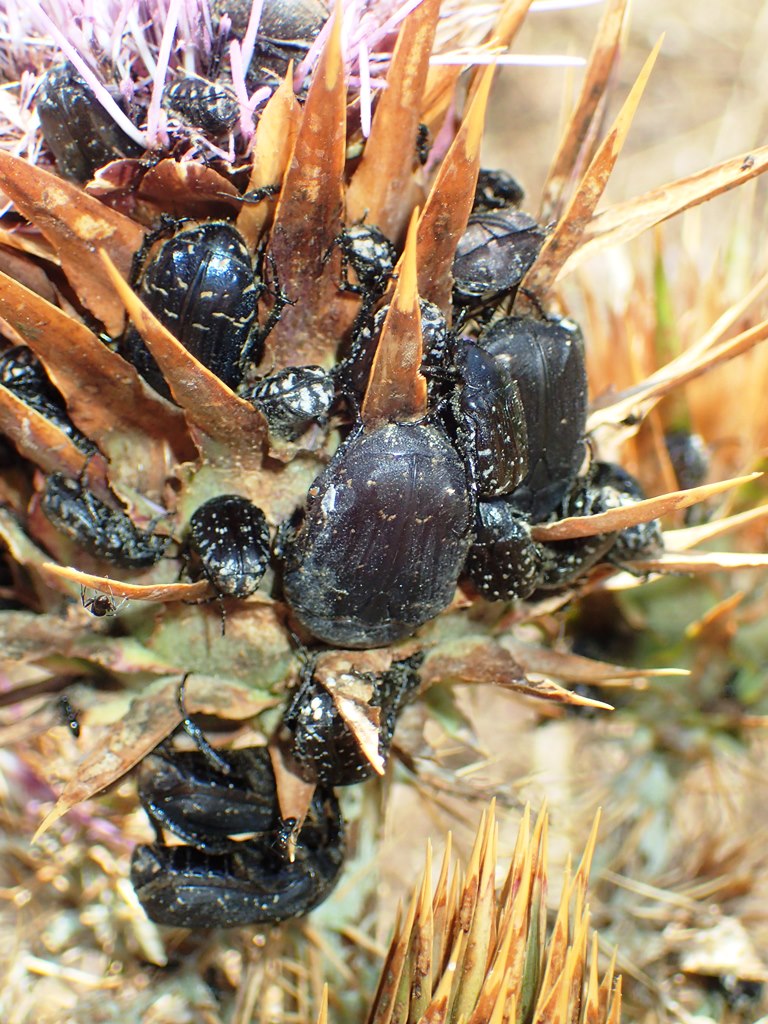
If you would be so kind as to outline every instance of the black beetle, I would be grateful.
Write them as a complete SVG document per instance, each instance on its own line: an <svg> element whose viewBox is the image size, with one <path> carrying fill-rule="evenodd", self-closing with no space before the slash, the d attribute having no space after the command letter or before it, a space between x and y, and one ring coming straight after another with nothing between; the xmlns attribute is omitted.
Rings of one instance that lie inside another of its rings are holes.
<svg viewBox="0 0 768 1024"><path fill-rule="evenodd" d="M383 324L390 306L385 304L372 319L366 316L362 322L356 322L353 328L351 344L348 353L332 371L342 393L352 398L355 404L359 404L366 389L374 356ZM419 303L423 343L423 371L428 378L431 392L433 380L442 381L444 368L450 361L449 350L453 340L445 319L438 306L422 298Z"/></svg>
<svg viewBox="0 0 768 1024"><path fill-rule="evenodd" d="M59 172L65 177L80 183L88 181L97 169L116 159L140 155L143 150L136 142L128 137L99 102L91 90L70 63L53 66L46 73L38 90L36 107L44 139L55 159Z"/></svg>
<svg viewBox="0 0 768 1024"><path fill-rule="evenodd" d="M335 390L332 376L319 366L304 366L284 369L251 385L240 389L240 396L262 411L267 420L270 433L285 440L292 441L305 431L312 421L323 423L334 401Z"/></svg>
<svg viewBox="0 0 768 1024"><path fill-rule="evenodd" d="M518 210L502 208L471 214L465 230L458 243L453 264L453 303L464 321L470 318L482 318L488 311L492 312L503 300L513 301L520 284L537 257L545 239L545 231L531 216Z"/></svg>
<svg viewBox="0 0 768 1024"><path fill-rule="evenodd" d="M337 707L332 691L337 680L334 676L322 682L316 678L312 665L308 666L283 716L280 739L306 780L333 786L345 786L362 782L375 775L375 769L361 750L357 739ZM347 679L370 687L370 697L366 704L379 709L378 753L383 762L387 760L399 712L418 689L420 681L418 667L423 659L421 654L393 664L389 670L379 673L346 673Z"/></svg>
<svg viewBox="0 0 768 1024"><path fill-rule="evenodd" d="M141 769L140 798L158 833L158 843L136 847L131 864L131 880L139 899L152 921L183 927L227 927L242 924L270 924L304 914L325 899L335 885L344 860L344 831L338 804L331 790L316 791L307 819L299 831L291 822L291 834L297 837L293 861L286 860L283 838L286 824L280 816L273 773L266 747L230 752L231 774L220 775L199 752L178 753L167 750L147 760ZM190 844L168 847L160 838L165 827ZM250 837L238 840L230 837L247 832Z"/></svg>
<svg viewBox="0 0 768 1024"><path fill-rule="evenodd" d="M702 485L706 479L710 464L710 454L701 435L683 430L673 430L666 433L664 439L669 458L676 475L679 486L682 490Z"/></svg>
<svg viewBox="0 0 768 1024"><path fill-rule="evenodd" d="M478 175L472 213L518 207L524 198L524 191L517 181L505 171L481 169Z"/></svg>
<svg viewBox="0 0 768 1024"><path fill-rule="evenodd" d="M262 85L275 86L279 80L285 76L290 60L297 64L305 54L328 18L328 7L320 0L264 0L252 57L246 80L249 92ZM212 0L211 13L217 20L226 14L231 20L232 34L240 40L245 36L251 10L251 0Z"/></svg>
<svg viewBox="0 0 768 1024"><path fill-rule="evenodd" d="M172 538L140 530L124 512L110 508L77 481L57 473L47 476L41 502L42 511L55 528L95 557L125 568L146 568L156 563L163 555Z"/></svg>
<svg viewBox="0 0 768 1024"><path fill-rule="evenodd" d="M234 128L239 116L239 104L232 90L223 84L196 77L185 77L169 84L164 91L163 102L167 109L183 123L215 137L227 134Z"/></svg>
<svg viewBox="0 0 768 1024"><path fill-rule="evenodd" d="M257 302L265 287L256 274L250 254L243 238L233 225L225 221L212 221L202 224L183 228L166 240L146 263L134 282L141 300L192 355L231 388L236 388L242 380L245 364L252 358L258 363L262 337L256 317ZM129 326L120 343L121 354L132 363L155 390L167 397L171 395L157 365L135 327Z"/></svg>
<svg viewBox="0 0 768 1024"><path fill-rule="evenodd" d="M263 512L247 498L237 495L220 495L209 500L195 510L189 521L188 549L199 560L203 575L208 579L219 595L243 599L256 591L269 564L271 546L269 528Z"/></svg>
<svg viewBox="0 0 768 1024"><path fill-rule="evenodd" d="M346 227L334 241L340 248L342 256L343 289L363 295L365 302L371 303L383 293L391 277L397 258L397 253L394 247L384 234L375 226L361 223ZM356 284L349 281L347 272L351 267L357 279Z"/></svg>
<svg viewBox="0 0 768 1024"><path fill-rule="evenodd" d="M528 597L538 586L542 569L540 548L532 539L529 523L504 499L478 502L476 535L467 557L466 572L479 592L489 601L520 599Z"/></svg>
<svg viewBox="0 0 768 1024"><path fill-rule="evenodd" d="M582 335L576 324L568 320L542 321L526 318L503 318L482 334L477 344L508 369L518 386L526 423L528 463L527 473L515 489L511 499L515 507L535 521L541 521L553 511L568 491L583 461L587 408L587 383Z"/></svg>
<svg viewBox="0 0 768 1024"><path fill-rule="evenodd" d="M286 544L283 583L285 598L301 624L317 638L342 647L361 648L383 646L410 634L450 604L471 538L471 505L465 467L441 426L423 422L386 424L369 431L359 427L345 442L310 489L303 524Z"/></svg>
<svg viewBox="0 0 768 1024"><path fill-rule="evenodd" d="M467 461L471 486L477 497L489 498L512 492L526 474L528 463L526 418L518 386L508 365L467 339L457 339L453 354L453 362L458 379L451 403L457 427L459 445Z"/></svg>
<svg viewBox="0 0 768 1024"><path fill-rule="evenodd" d="M540 544L539 548L542 558L540 585L543 589L557 589L577 580L593 567L602 562L620 564L636 559L656 557L663 549L663 540L658 520L631 526L615 532ZM613 463L593 462L585 476L578 479L559 510L558 518L595 515L644 498L644 494L635 478L621 467Z"/></svg>
<svg viewBox="0 0 768 1024"><path fill-rule="evenodd" d="M0 383L26 404L52 422L69 437L78 449L86 455L94 454L97 450L96 446L83 434L77 429L69 418L62 396L52 385L40 362L31 350L25 346L15 346L0 356Z"/></svg>

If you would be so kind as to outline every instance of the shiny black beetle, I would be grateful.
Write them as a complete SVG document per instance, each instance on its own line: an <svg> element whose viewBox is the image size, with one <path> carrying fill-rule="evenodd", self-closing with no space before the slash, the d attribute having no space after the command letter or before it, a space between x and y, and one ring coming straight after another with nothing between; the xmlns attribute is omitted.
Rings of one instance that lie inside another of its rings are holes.
<svg viewBox="0 0 768 1024"><path fill-rule="evenodd" d="M146 568L155 564L163 555L170 542L170 537L140 530L124 512L108 507L77 481L56 473L47 477L41 501L42 511L55 528L95 557L125 568Z"/></svg>
<svg viewBox="0 0 768 1024"><path fill-rule="evenodd" d="M284 545L283 595L301 624L316 638L341 647L360 648L384 646L415 631L449 604L471 540L471 501L464 465L441 426L426 421L411 423L389 423L370 430L358 427L340 448L310 489L303 523Z"/></svg>
<svg viewBox="0 0 768 1024"><path fill-rule="evenodd" d="M210 582L220 596L243 598L255 593L269 564L271 547L269 528L263 512L247 498L237 495L220 495L209 500L197 508L190 519L187 545L190 553L199 561L202 573Z"/></svg>
<svg viewBox="0 0 768 1024"><path fill-rule="evenodd" d="M131 864L131 881L148 916L158 923L191 928L226 927L245 924L271 924L305 914L327 897L335 885L344 859L344 830L338 804L331 790L317 789L304 825L298 830L290 823L295 845L293 860L287 859L285 837L288 824L280 816L273 773L267 748L251 748L227 753L230 772L218 772L199 751L181 753L162 747L140 765L139 797L157 833L157 843L136 847ZM162 830L169 830L186 844L166 846Z"/></svg>
<svg viewBox="0 0 768 1024"><path fill-rule="evenodd" d="M79 183L88 181L98 169L111 161L125 157L140 155L143 150L135 141L128 137L99 102L91 90L70 63L52 66L46 73L38 90L36 107L44 139L54 157L60 174Z"/></svg>
<svg viewBox="0 0 768 1024"><path fill-rule="evenodd" d="M472 319L485 319L504 301L513 301L520 284L537 257L545 239L545 231L531 216L510 207L483 211L471 214L464 233L458 242L453 265L453 302L460 323Z"/></svg>
<svg viewBox="0 0 768 1024"><path fill-rule="evenodd" d="M587 383L582 335L576 324L570 320L544 321L526 317L501 319L481 335L477 344L499 364L506 367L517 384L526 424L527 471L512 493L510 499L515 508L535 522L546 519L569 490L583 461L587 408Z"/></svg>
<svg viewBox="0 0 768 1024"><path fill-rule="evenodd" d="M41 364L30 348L19 345L10 349L0 356L0 383L28 406L52 422L69 437L78 449L86 455L94 454L97 450L96 446L78 430L69 418L63 398L53 386Z"/></svg>
<svg viewBox="0 0 768 1024"><path fill-rule="evenodd" d="M257 302L264 289L244 240L235 227L226 221L212 221L179 230L164 242L136 275L137 294L148 308L194 357L234 390L241 383L245 367L250 360L260 361L262 335L256 318ZM121 353L159 393L170 398L170 392L155 361L135 328L130 325L119 345Z"/></svg>
<svg viewBox="0 0 768 1024"><path fill-rule="evenodd" d="M345 786L362 782L375 775L375 769L361 750L358 740L340 712L334 697L335 684L345 681L332 678L323 682L317 679L312 666L308 664L284 714L279 735L281 741L307 781L334 786ZM380 673L354 673L354 682L371 688L368 705L379 710L378 754L383 763L387 760L399 712L418 691L420 680L417 670L424 657L420 654L394 664L387 671Z"/></svg>
<svg viewBox="0 0 768 1024"><path fill-rule="evenodd" d="M511 493L526 475L528 464L528 447L526 419L519 388L510 366L467 339L456 339L453 349L452 362L457 378L451 405L456 428L458 445L467 462L471 487L476 498L488 498Z"/></svg>

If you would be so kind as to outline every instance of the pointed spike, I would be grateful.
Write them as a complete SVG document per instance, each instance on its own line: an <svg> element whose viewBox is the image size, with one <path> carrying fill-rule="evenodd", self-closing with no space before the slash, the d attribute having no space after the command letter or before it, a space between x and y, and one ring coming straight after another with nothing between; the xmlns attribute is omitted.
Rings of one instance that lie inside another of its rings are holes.
<svg viewBox="0 0 768 1024"><path fill-rule="evenodd" d="M446 833L445 847L440 872L433 896L434 935L433 960L436 974L441 968L448 948L453 904L449 902L449 891L448 882L452 845L452 832Z"/></svg>
<svg viewBox="0 0 768 1024"><path fill-rule="evenodd" d="M281 186L290 162L303 112L294 94L293 81L293 62L289 62L285 77L266 104L259 119L254 139L251 168L246 194L267 187ZM273 213L277 198L266 197L260 203L244 202L235 224L251 250L255 251L264 230Z"/></svg>
<svg viewBox="0 0 768 1024"><path fill-rule="evenodd" d="M585 973L587 964L587 951L590 915L587 907L580 920L575 922L573 941L568 956L568 972L570 976L569 1001L570 1017L572 1024L576 1024L581 1013L581 1003L584 990Z"/></svg>
<svg viewBox="0 0 768 1024"><path fill-rule="evenodd" d="M328 985L326 982L323 987L320 1006L317 1020L317 1024L328 1024Z"/></svg>
<svg viewBox="0 0 768 1024"><path fill-rule="evenodd" d="M570 891L571 858L569 853L567 860L563 879L561 896L555 921L550 938L544 972L540 988L539 1003L534 1014L534 1019L538 1014L540 1005L544 1002L555 985L555 979L559 977L565 965L569 941Z"/></svg>
<svg viewBox="0 0 768 1024"><path fill-rule="evenodd" d="M315 365L330 367L335 360L337 345L354 318L355 298L340 291L341 273L340 253L336 242L342 228L343 188L346 148L346 86L341 46L341 6L337 3L330 30L310 85L288 170L282 185L269 242L266 266L272 270L270 286L283 292L289 301L266 341L263 364L277 370L290 366Z"/></svg>
<svg viewBox="0 0 768 1024"><path fill-rule="evenodd" d="M207 580L190 583L140 584L122 582L109 577L103 577L46 561L40 568L47 574L88 588L113 598L154 602L171 603L178 601L192 602L212 597L213 591Z"/></svg>
<svg viewBox="0 0 768 1024"><path fill-rule="evenodd" d="M352 178L346 196L346 214L348 223L359 222L364 216L368 223L375 225L394 242L398 242L404 232L411 207L416 205L417 186L414 178L415 148L419 117L429 63L440 6L439 0L422 0L421 4L403 21L386 77L387 86L379 96L369 137L366 142L361 161ZM411 190L415 198L411 204L403 200Z"/></svg>
<svg viewBox="0 0 768 1024"><path fill-rule="evenodd" d="M650 54L606 137L601 144L553 232L547 239L534 265L524 279L523 286L537 294L544 294L550 290L560 270L568 258L579 246L626 139L633 118L654 65L663 40L663 35Z"/></svg>
<svg viewBox="0 0 768 1024"><path fill-rule="evenodd" d="M616 965L618 953L614 948L608 967L600 985L600 1020L603 1021L607 1019L609 1003L613 989Z"/></svg>
<svg viewBox="0 0 768 1024"><path fill-rule="evenodd" d="M622 979L620 975L617 979L613 992L609 1011L606 1018L606 1024L620 1024L621 1018L622 994Z"/></svg>
<svg viewBox="0 0 768 1024"><path fill-rule="evenodd" d="M572 889L572 899L575 898L574 911L574 922L577 923L583 911L587 891L589 875L596 846L598 833L603 809L598 808L582 858L573 880Z"/></svg>
<svg viewBox="0 0 768 1024"><path fill-rule="evenodd" d="M427 382L421 371L423 352L423 341L417 284L416 239L418 211L415 211L410 224L404 250L396 268L397 281L382 329L373 361L368 384L361 408L361 419L368 427L389 421L421 420L425 415L427 408Z"/></svg>
<svg viewBox="0 0 768 1024"><path fill-rule="evenodd" d="M401 1021L406 1020L408 1007L407 994L407 985L410 979L404 973L413 936L419 892L415 890L412 895L402 930L391 948L392 956L388 958L388 972L383 976L374 1011L369 1019L369 1024L390 1024L396 1020Z"/></svg>
<svg viewBox="0 0 768 1024"><path fill-rule="evenodd" d="M429 1003L432 993L434 934L434 922L432 906L432 845L428 841L425 867L417 910L414 934L415 938L415 954L411 982L408 1024L414 1024L421 1019Z"/></svg>
<svg viewBox="0 0 768 1024"><path fill-rule="evenodd" d="M582 151L586 140L594 134L594 124L603 109L611 75L620 52L620 43L629 0L608 0L597 29L577 101L562 132L558 149L552 161L544 187L539 219L541 223L549 223L559 215L563 193L580 159L584 161Z"/></svg>
<svg viewBox="0 0 768 1024"><path fill-rule="evenodd" d="M205 435L231 452L236 453L236 462L243 468L260 468L267 431L263 414L234 394L218 377L196 360L178 340L157 320L123 279L104 250L99 250L108 275L130 316L159 366L175 399Z"/></svg>
<svg viewBox="0 0 768 1024"><path fill-rule="evenodd" d="M495 883L495 837L496 829L494 800L479 827L475 847L477 854L477 881L472 881L472 874L468 869L469 885L466 890L472 901L472 906L465 905L463 916L468 921L467 938L461 970L461 981L451 1008L452 1019L468 1018L472 1013L483 986L492 954L496 904Z"/></svg>
<svg viewBox="0 0 768 1024"><path fill-rule="evenodd" d="M459 129L435 179L419 222L417 246L417 262L419 274L419 292L422 297L438 305L446 314L450 314L453 261L457 244L466 227L472 207L479 168L479 155L488 99L495 68L492 64L484 70L480 82Z"/></svg>
<svg viewBox="0 0 768 1024"><path fill-rule="evenodd" d="M582 1024L601 1024L599 992L598 965L599 946L597 932L593 932L592 936L589 963L589 972L583 1008Z"/></svg>

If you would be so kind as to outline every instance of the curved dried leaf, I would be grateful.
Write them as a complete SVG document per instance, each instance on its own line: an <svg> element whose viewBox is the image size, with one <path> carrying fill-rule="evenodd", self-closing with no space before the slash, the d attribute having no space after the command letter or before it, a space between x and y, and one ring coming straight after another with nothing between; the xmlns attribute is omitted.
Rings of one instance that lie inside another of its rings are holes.
<svg viewBox="0 0 768 1024"><path fill-rule="evenodd" d="M667 219L741 185L768 170L768 145L748 153L744 153L712 167L659 187L631 200L608 207L593 218L585 230L583 243L566 261L557 278L561 278L577 269L585 260L609 247L627 242Z"/></svg>
<svg viewBox="0 0 768 1024"><path fill-rule="evenodd" d="M134 584L83 572L73 568L46 561L41 567L47 573L57 578L67 580L109 596L143 601L169 603L176 601L193 601L207 598L213 595L211 585L205 580L193 583L143 584Z"/></svg>
<svg viewBox="0 0 768 1024"><path fill-rule="evenodd" d="M254 139L250 173L247 192L270 186L280 186L284 178L295 144L302 113L293 89L293 68L290 64L284 79L269 99L260 116ZM272 216L277 199L267 198L258 203L244 203L235 224L253 252L256 248L267 223Z"/></svg>
<svg viewBox="0 0 768 1024"><path fill-rule="evenodd" d="M65 273L76 293L91 312L103 322L109 334L116 336L122 331L124 320L122 304L115 294L98 253L99 248L107 251L121 276L128 280L134 255L139 249L144 239L144 229L133 221L104 205L78 188L26 161L0 149L0 187L28 219L35 224L55 249Z"/></svg>
<svg viewBox="0 0 768 1024"><path fill-rule="evenodd" d="M208 219L228 215L234 210L239 210L241 205L238 191L230 180L205 164L195 161L178 161L171 159L164 159L148 170L142 178L137 198L150 200L164 211L176 217Z"/></svg>
<svg viewBox="0 0 768 1024"><path fill-rule="evenodd" d="M584 150L595 135L596 123L602 112L612 73L620 53L620 47L628 0L611 0L606 6L596 32L578 99L561 134L558 149L552 161L544 187L539 219L546 224L560 213L563 193L580 163L584 163Z"/></svg>
<svg viewBox="0 0 768 1024"><path fill-rule="evenodd" d="M596 535L618 531L633 525L649 521L688 507L723 492L749 483L760 477L761 472L748 475L637 501L592 516L570 517L551 523L534 526L531 532L534 539L548 542Z"/></svg>
<svg viewBox="0 0 768 1024"><path fill-rule="evenodd" d="M510 637L505 637L504 644L525 671L539 673L557 678L570 683L619 686L624 685L640 688L643 680L650 677L687 677L690 673L687 669L667 668L639 670L592 659L568 652L554 650L517 641Z"/></svg>
<svg viewBox="0 0 768 1024"><path fill-rule="evenodd" d="M179 460L192 458L193 450L183 415L146 385L133 366L108 348L85 326L11 278L0 273L0 315L11 324L44 364L56 386L64 396L70 414L76 425L108 452L113 448L121 455L127 448L152 450L151 439L169 445ZM160 488L164 479L166 467L164 462L139 481L132 466L134 485Z"/></svg>
<svg viewBox="0 0 768 1024"><path fill-rule="evenodd" d="M82 473L88 458L58 426L23 402L5 387L0 386L0 431L12 440L20 453L47 472L59 472L76 479Z"/></svg>

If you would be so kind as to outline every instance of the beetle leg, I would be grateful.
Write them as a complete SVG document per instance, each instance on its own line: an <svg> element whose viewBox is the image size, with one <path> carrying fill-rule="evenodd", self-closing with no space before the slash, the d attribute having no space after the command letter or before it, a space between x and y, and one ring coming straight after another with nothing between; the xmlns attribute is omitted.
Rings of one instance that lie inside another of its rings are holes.
<svg viewBox="0 0 768 1024"><path fill-rule="evenodd" d="M184 691L189 672L180 682L177 693L177 700L182 716L181 726L187 734L193 741L211 766L227 775L232 773L232 768L229 762L213 748L206 738L202 730L187 714L184 703Z"/></svg>

